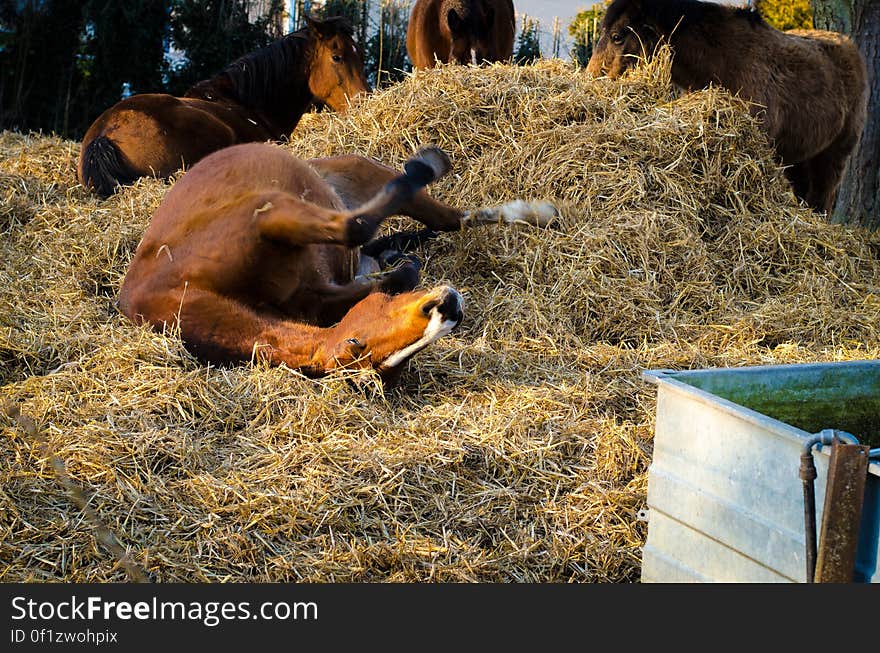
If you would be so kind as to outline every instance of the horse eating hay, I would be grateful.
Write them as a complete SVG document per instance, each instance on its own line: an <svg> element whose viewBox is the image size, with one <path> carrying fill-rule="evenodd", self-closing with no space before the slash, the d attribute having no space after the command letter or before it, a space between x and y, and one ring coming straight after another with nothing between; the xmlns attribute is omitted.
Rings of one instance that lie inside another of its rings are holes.
<svg viewBox="0 0 880 653"><path fill-rule="evenodd" d="M459 64L508 61L512 58L515 30L515 14L512 0L416 0L409 18L406 42L407 52L414 68L432 68L436 62Z"/></svg>
<svg viewBox="0 0 880 653"><path fill-rule="evenodd" d="M351 29L343 19L333 18L321 21L308 18L303 28L230 64L224 71L193 86L180 98L165 94L138 94L122 100L102 113L91 126L84 137L78 164L79 181L106 198L120 185L130 184L143 175L166 178L183 166L190 166L211 152L238 143L285 139L314 102L322 103L339 112L347 110L349 99L368 90L362 58L353 40Z"/></svg>
<svg viewBox="0 0 880 653"><path fill-rule="evenodd" d="M692 91L715 83L751 102L751 112L762 122L797 196L818 212L831 212L847 159L858 142L867 116L867 69L858 48L845 35L819 30L778 31L766 23L757 12L693 0L614 0L607 9L601 25L601 35L587 67L590 75L617 77L641 60L652 56L662 41L672 46L672 81L681 88Z"/></svg>
<svg viewBox="0 0 880 653"><path fill-rule="evenodd" d="M371 240L384 218L395 213L411 216L432 230L451 231L476 224L525 222L545 226L557 213L550 203L516 201L497 207L465 212L429 197L422 188L447 172L450 163L444 152L434 147L423 148L405 164L403 175L371 159L358 156L340 156L302 161L276 145L251 143L233 146L207 156L179 179L163 199L135 253L120 290L119 307L135 323L148 323L158 329L178 326L185 346L200 359L222 364L256 357L318 376L340 367L375 368L387 380L394 380L407 359L456 327L462 319L462 298L456 290L445 285L428 290L414 290L419 278L416 262L384 244L394 242L394 236Z"/></svg>

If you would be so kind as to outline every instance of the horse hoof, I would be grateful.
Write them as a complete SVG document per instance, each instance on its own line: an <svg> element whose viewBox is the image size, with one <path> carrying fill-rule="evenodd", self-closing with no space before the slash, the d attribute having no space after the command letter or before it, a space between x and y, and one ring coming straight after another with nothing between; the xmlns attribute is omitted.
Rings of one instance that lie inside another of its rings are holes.
<svg viewBox="0 0 880 653"><path fill-rule="evenodd" d="M413 290L418 285L420 278L419 269L411 261L407 260L406 262L391 270L386 273L380 285L381 291L387 294L394 295Z"/></svg>
<svg viewBox="0 0 880 653"><path fill-rule="evenodd" d="M361 245L368 242L374 235L378 227L378 223L364 216L356 216L348 220L345 236L347 245L354 246Z"/></svg>
<svg viewBox="0 0 880 653"><path fill-rule="evenodd" d="M442 177L451 169L451 163L448 155L439 148L435 146L427 146L421 148L405 163L404 168L408 176L419 178L430 173L430 177L421 185L425 185ZM427 171L423 169L423 166L427 167Z"/></svg>

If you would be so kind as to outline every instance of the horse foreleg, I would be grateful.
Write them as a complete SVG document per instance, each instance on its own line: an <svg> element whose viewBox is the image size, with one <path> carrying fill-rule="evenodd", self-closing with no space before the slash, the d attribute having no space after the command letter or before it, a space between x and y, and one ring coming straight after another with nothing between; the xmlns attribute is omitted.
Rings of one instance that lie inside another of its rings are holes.
<svg viewBox="0 0 880 653"><path fill-rule="evenodd" d="M411 261L385 270L356 277L353 281L347 284L328 283L306 290L301 290L291 302L280 307L283 312L302 316L315 306L321 307L315 314L317 323L323 326L328 326L337 322L356 304L374 292L381 292L390 295L394 295L412 290L419 284L419 270Z"/></svg>
<svg viewBox="0 0 880 653"><path fill-rule="evenodd" d="M284 192L266 193L264 205L254 211L257 226L262 236L296 246L314 243L332 243L352 246L366 243L374 234L385 218L396 213L406 204L425 186L444 174L448 168L448 160L438 148L424 148L404 164L405 174L396 174L380 183L361 182L372 193L358 192L359 205L347 211L337 211L305 201Z"/></svg>
<svg viewBox="0 0 880 653"><path fill-rule="evenodd" d="M499 224L508 225L518 223L536 226L547 226L559 215L558 211L552 203L545 201L536 201L515 200L493 207L486 207L471 211L466 211L462 221L462 227L489 224Z"/></svg>

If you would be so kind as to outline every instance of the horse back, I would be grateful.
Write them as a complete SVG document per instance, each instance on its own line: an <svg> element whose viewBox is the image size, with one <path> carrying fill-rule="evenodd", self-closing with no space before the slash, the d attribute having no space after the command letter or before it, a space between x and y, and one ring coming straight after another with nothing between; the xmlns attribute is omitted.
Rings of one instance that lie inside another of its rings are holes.
<svg viewBox="0 0 880 653"><path fill-rule="evenodd" d="M867 94L867 82L864 62L855 44L843 34L820 30L792 30L781 33L775 59L766 65L777 72L769 76L764 94L768 108L768 133L776 140L778 152L785 163L795 163L812 157L842 137L849 138L860 133L864 123Z"/></svg>
<svg viewBox="0 0 880 653"><path fill-rule="evenodd" d="M841 33L822 30L795 29L786 31L786 35L810 40L816 52L821 52L826 64L836 78L840 80L843 90L841 101L854 106L867 99L867 74L865 62L858 48L851 38Z"/></svg>

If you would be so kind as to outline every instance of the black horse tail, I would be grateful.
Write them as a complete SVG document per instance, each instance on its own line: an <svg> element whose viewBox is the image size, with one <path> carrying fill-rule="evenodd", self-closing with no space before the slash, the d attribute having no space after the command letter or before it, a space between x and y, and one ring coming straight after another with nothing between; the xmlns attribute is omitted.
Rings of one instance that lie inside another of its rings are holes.
<svg viewBox="0 0 880 653"><path fill-rule="evenodd" d="M126 160L123 154L112 140L102 134L89 142L82 153L81 180L84 185L92 187L96 193L105 198L113 194L119 185L127 185L132 183L140 177L131 167Z"/></svg>

